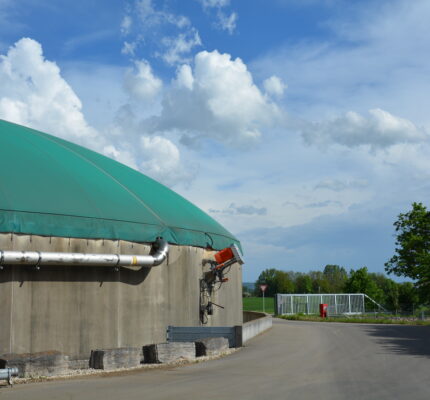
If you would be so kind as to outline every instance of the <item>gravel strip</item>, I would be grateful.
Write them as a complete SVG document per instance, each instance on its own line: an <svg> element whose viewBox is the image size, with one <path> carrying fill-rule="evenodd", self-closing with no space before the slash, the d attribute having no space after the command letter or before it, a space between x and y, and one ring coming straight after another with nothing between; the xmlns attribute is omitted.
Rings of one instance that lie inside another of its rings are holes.
<svg viewBox="0 0 430 400"><path fill-rule="evenodd" d="M117 376L129 374L139 371L145 371L157 369L168 369L219 359L239 351L242 348L231 348L217 355L209 356L204 356L191 360L187 359L179 360L174 362L162 364L143 364L137 367L129 368L120 368L107 371L89 368L85 369L71 370L66 374L47 377L48 376L39 376L24 378L13 378L12 383L15 384L21 384L41 382L54 381L60 380L86 378L106 376ZM6 386L8 385L7 381L0 381L0 386Z"/></svg>

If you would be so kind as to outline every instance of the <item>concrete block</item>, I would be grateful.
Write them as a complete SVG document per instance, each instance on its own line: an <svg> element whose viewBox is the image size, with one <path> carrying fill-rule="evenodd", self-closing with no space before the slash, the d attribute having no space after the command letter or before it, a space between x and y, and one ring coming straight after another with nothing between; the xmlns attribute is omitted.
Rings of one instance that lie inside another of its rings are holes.
<svg viewBox="0 0 430 400"><path fill-rule="evenodd" d="M60 352L54 351L46 351L46 352L19 354L5 354L0 356L0 368L17 367L19 371L19 377L53 376L63 374L67 372L69 368L68 357Z"/></svg>
<svg viewBox="0 0 430 400"><path fill-rule="evenodd" d="M217 355L229 349L229 342L227 338L221 337L217 337L213 338L208 338L202 339L196 342L196 357L204 356Z"/></svg>
<svg viewBox="0 0 430 400"><path fill-rule="evenodd" d="M167 363L176 361L181 360L190 360L195 359L196 355L196 346L194 342L169 342L167 343L156 344L145 346L143 347L144 363L154 364L157 363Z"/></svg>
<svg viewBox="0 0 430 400"><path fill-rule="evenodd" d="M100 350L94 350L91 352L90 363L90 367L96 369L110 370L120 368L130 368L139 366L142 362L142 348L125 347L127 348L106 349Z"/></svg>

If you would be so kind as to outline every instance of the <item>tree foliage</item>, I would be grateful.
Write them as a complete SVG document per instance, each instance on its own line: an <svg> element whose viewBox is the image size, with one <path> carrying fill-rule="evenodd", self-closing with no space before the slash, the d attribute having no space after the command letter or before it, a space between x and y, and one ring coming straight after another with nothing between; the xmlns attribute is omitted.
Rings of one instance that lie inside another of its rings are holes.
<svg viewBox="0 0 430 400"><path fill-rule="evenodd" d="M351 270L349 279L347 281L345 287L345 291L349 293L363 293L367 295L376 301L380 302L383 296L383 292L378 286L375 281L372 277L368 272L367 267L363 267L355 271Z"/></svg>
<svg viewBox="0 0 430 400"><path fill-rule="evenodd" d="M330 265L325 266L323 273L326 280L327 280L329 289L329 293L338 293L343 291L346 282L348 278L348 275L346 269L337 265Z"/></svg>
<svg viewBox="0 0 430 400"><path fill-rule="evenodd" d="M276 270L278 269L270 268L272 269L267 269L261 272L257 281L255 289L258 295L262 295L260 288L260 284L267 284L268 286L265 292L265 296L271 297L278 293L292 293L294 290L294 285L288 274L284 271Z"/></svg>
<svg viewBox="0 0 430 400"><path fill-rule="evenodd" d="M396 233L396 245L395 254L385 265L385 269L389 274L393 273L398 276L404 276L413 279L430 300L430 213L422 203L413 203L412 208L409 212L399 214L398 218L394 225Z"/></svg>
<svg viewBox="0 0 430 400"><path fill-rule="evenodd" d="M295 293L299 294L300 293L306 294L307 293L311 293L313 292L312 287L312 281L311 277L307 274L301 274L296 277L295 282Z"/></svg>
<svg viewBox="0 0 430 400"><path fill-rule="evenodd" d="M398 285L399 299L398 297L399 309L409 312L413 312L414 310L420 303L419 293L411 282L404 282Z"/></svg>

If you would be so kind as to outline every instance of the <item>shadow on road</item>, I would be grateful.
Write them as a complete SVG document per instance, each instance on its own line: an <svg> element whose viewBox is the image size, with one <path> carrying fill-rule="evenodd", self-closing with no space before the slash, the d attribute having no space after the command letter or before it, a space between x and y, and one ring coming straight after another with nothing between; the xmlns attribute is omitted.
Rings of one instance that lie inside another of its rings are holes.
<svg viewBox="0 0 430 400"><path fill-rule="evenodd" d="M387 350L396 353L420 356L425 357L430 357L430 326L410 326L388 325L371 325L364 328L367 334L377 338L377 342Z"/></svg>

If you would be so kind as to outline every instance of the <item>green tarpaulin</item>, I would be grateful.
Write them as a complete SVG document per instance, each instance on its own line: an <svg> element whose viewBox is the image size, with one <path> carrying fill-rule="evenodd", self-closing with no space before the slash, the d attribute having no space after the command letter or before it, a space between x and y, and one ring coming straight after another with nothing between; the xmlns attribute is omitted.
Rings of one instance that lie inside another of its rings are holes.
<svg viewBox="0 0 430 400"><path fill-rule="evenodd" d="M93 151L44 133L0 120L0 232L6 232L65 237L119 239L140 242L153 242L157 236L162 236L171 243L220 249L239 242L234 236L208 215L188 201L171 190L137 171Z"/></svg>

